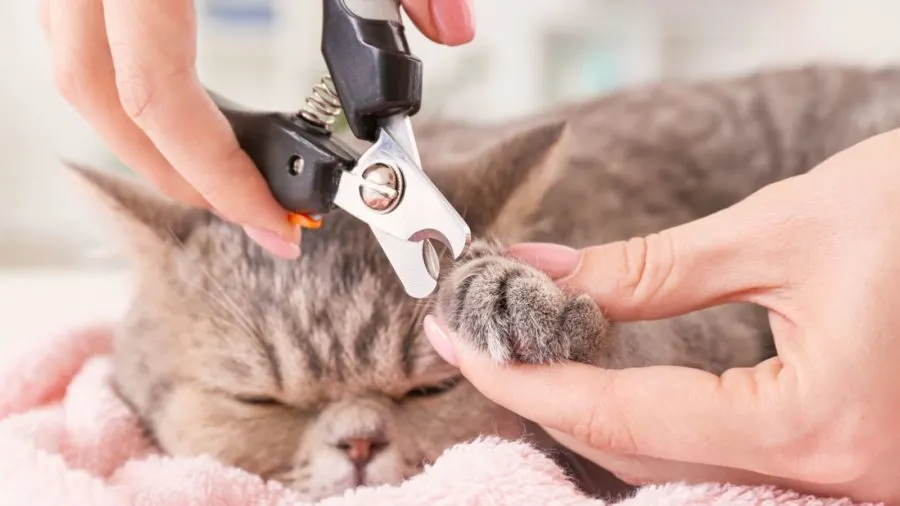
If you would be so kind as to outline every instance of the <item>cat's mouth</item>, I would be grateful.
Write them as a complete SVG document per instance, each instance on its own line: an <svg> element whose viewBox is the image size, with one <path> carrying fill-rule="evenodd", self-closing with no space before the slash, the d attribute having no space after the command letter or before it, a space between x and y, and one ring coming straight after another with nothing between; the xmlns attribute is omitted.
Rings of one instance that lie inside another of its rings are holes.
<svg viewBox="0 0 900 506"><path fill-rule="evenodd" d="M385 485L399 485L420 474L425 470L425 468L433 463L431 460L423 459L415 463L408 464L405 469L401 470L399 477L394 480L384 480L373 476L373 474L364 469L355 471L354 476L353 485L346 490L354 490L362 488L375 487ZM341 490L339 493L345 492Z"/></svg>

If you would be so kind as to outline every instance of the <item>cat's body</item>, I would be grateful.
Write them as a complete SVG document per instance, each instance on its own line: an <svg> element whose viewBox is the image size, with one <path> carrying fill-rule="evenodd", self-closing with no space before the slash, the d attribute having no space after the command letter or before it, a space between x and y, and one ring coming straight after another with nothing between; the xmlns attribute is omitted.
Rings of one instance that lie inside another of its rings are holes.
<svg viewBox="0 0 900 506"><path fill-rule="evenodd" d="M361 484L395 483L415 473L449 446L487 433L517 438L524 433L521 420L485 399L433 352L421 333L421 319L431 305L407 298L365 224L338 211L327 217L322 230L305 232L300 261L277 260L249 242L239 229L201 211L186 210L108 176L85 171L86 178L118 212L139 265L137 297L116 335L116 384L164 450L179 455L205 453L264 476L285 481L310 498L324 497ZM480 126L424 121L415 130L426 171L466 218L477 238L495 237L501 242L548 241L579 247L652 233L727 207L768 183L806 171L832 154L871 135L900 126L900 72L826 68L766 73L746 78L695 84L667 84L626 91L543 115L501 125ZM451 326L498 360L544 361L571 358L614 367L678 364L719 372L730 367L753 365L770 353L765 315L751 306L726 306L669 320L610 326L590 299L561 293L542 273L501 256L491 244L476 241L468 258L442 282L438 304Z"/></svg>

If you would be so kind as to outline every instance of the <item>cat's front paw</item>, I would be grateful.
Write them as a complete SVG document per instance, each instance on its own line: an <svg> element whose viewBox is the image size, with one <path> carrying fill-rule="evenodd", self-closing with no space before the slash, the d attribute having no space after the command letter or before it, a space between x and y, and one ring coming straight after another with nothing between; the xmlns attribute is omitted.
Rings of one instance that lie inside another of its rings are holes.
<svg viewBox="0 0 900 506"><path fill-rule="evenodd" d="M499 246L488 243L475 243L468 254L442 283L438 296L438 306L449 328L471 343L480 351L487 352L497 362L545 363L566 360L595 363L609 341L610 324L589 295L569 295L561 289L544 273L528 265L503 255Z"/></svg>

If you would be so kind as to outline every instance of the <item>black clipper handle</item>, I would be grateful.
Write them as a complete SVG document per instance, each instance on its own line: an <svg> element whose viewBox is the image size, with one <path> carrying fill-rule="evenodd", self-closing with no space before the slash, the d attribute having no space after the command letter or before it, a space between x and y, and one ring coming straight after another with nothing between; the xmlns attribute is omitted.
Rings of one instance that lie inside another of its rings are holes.
<svg viewBox="0 0 900 506"><path fill-rule="evenodd" d="M352 169L359 155L326 132L294 115L274 112L261 112L248 110L212 92L207 91L229 122L241 147L249 156L267 182L276 200L289 211L307 215L326 214L335 207L334 201L342 171Z"/></svg>
<svg viewBox="0 0 900 506"><path fill-rule="evenodd" d="M400 17L398 0L324 0L323 9L322 51L351 131L358 138L372 142L376 140L378 126L381 119L398 114L413 115L420 109L422 90L422 62L411 54Z"/></svg>

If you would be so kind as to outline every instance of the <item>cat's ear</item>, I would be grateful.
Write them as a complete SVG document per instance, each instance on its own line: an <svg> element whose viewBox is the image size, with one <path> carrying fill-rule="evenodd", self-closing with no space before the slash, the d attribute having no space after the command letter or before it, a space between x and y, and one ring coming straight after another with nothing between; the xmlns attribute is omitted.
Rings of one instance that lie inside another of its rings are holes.
<svg viewBox="0 0 900 506"><path fill-rule="evenodd" d="M206 211L195 210L166 198L133 180L106 172L67 162L67 167L77 180L82 183L113 219L124 237L124 247L130 249L133 256L144 258L159 255L174 247L191 232L198 222L198 217Z"/></svg>
<svg viewBox="0 0 900 506"><path fill-rule="evenodd" d="M514 241L518 230L527 225L525 221L537 210L547 189L556 182L564 162L560 147L566 140L567 122L555 120L530 125L505 135L482 150L465 159L437 169L435 176L436 182L446 193L448 200L459 210L475 235L493 235Z"/></svg>

